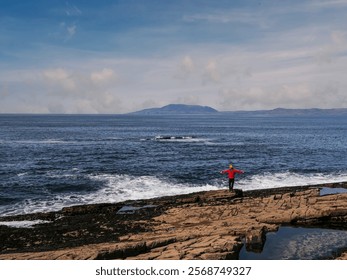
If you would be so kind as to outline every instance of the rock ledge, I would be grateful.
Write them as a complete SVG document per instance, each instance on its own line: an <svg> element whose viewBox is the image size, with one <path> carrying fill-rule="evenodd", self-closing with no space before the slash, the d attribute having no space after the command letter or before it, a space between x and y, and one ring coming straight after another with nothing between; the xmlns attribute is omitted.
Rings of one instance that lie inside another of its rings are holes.
<svg viewBox="0 0 347 280"><path fill-rule="evenodd" d="M276 231L282 225L327 227L332 228L347 229L347 192L320 196L321 187L340 188L347 188L347 182L339 183L300 187L295 187L230 193L226 190L211 191L145 200L129 201L112 204L99 204L67 207L58 212L40 213L0 218L0 222L11 221L32 221L41 220L49 222L35 225L30 228L14 228L0 224L0 259L134 259L138 260L161 259L238 259L240 250L245 243L246 249L258 252L263 248L267 232ZM347 260L347 253L343 253L338 258Z"/></svg>

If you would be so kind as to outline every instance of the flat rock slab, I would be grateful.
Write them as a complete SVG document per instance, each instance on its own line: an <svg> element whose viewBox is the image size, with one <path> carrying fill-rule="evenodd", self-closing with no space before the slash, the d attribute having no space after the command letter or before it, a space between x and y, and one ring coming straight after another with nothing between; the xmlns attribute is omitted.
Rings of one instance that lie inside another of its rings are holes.
<svg viewBox="0 0 347 280"><path fill-rule="evenodd" d="M248 250L261 251L264 245L266 232L277 231L280 225L293 225L325 227L347 229L347 193L320 195L321 187L347 188L347 182L343 183L261 190L245 192L240 191L232 192L225 190L203 192L145 200L129 201L113 204L100 204L68 207L56 212L32 214L0 218L0 259L132 259L142 260L155 259L238 259L239 253L244 243ZM15 228L4 224L10 221L45 221L45 223L38 223L26 228ZM339 259L347 259L347 253L342 253Z"/></svg>

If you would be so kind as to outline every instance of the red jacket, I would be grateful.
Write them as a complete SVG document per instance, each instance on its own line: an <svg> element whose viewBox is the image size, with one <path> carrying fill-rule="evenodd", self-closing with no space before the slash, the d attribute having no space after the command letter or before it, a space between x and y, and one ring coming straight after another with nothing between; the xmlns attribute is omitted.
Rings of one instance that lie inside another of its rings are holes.
<svg viewBox="0 0 347 280"><path fill-rule="evenodd" d="M235 175L235 173L239 173L240 174L244 173L244 171L235 169L229 169L221 171L222 174L228 173L228 178L230 179L234 179Z"/></svg>

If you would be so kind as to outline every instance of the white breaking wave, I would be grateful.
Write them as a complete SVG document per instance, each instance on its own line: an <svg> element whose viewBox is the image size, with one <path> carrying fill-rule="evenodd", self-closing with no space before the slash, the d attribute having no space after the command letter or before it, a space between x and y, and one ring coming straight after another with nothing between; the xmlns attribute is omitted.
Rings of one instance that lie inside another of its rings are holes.
<svg viewBox="0 0 347 280"><path fill-rule="evenodd" d="M102 197L104 202L117 202L126 200L143 199L182 194L202 191L215 190L219 187L211 185L177 184L165 181L154 176L143 176L137 177L125 175L98 175L96 176L89 176L94 180L104 181L105 187L95 193L95 198Z"/></svg>
<svg viewBox="0 0 347 280"><path fill-rule="evenodd" d="M45 140L22 140L12 141L8 141L8 143L25 144L64 144L69 142L67 141L56 139L47 139Z"/></svg>
<svg viewBox="0 0 347 280"><path fill-rule="evenodd" d="M194 137L195 136L160 136L160 135L149 140L152 140L160 142L175 142L194 143L203 143L205 144L210 143L211 139Z"/></svg>
<svg viewBox="0 0 347 280"><path fill-rule="evenodd" d="M280 172L278 173L267 173L255 175L246 178L238 181L236 180L237 187L246 190L266 189L271 188L302 186L321 184L328 183L347 182L347 173L328 174L318 173L306 174L302 174L291 172Z"/></svg>
<svg viewBox="0 0 347 280"><path fill-rule="evenodd" d="M60 144L69 145L77 145L75 144L82 145L93 145L98 142L103 143L112 143L115 141L122 140L122 138L112 137L110 138L94 139L90 140L86 140L82 139L78 140L71 140L53 139L33 140L14 140L16 141L8 140L0 140L0 143L7 144L31 145L62 145Z"/></svg>
<svg viewBox="0 0 347 280"><path fill-rule="evenodd" d="M23 221L12 221L0 222L0 225L4 225L9 227L20 228L32 228L33 226L39 224L48 223L51 221L39 220L25 220Z"/></svg>
<svg viewBox="0 0 347 280"><path fill-rule="evenodd" d="M68 206L101 203L113 203L127 200L146 199L158 197L190 193L202 191L215 190L219 188L213 185L175 184L168 181L165 181L153 176L142 176L138 177L125 175L113 175L105 174L103 175L89 175L90 179L102 182L103 187L94 192L81 194L76 193L72 194L64 194L42 200L26 199L25 201L9 206L0 206L0 216L6 216L39 212L43 212L56 211Z"/></svg>
<svg viewBox="0 0 347 280"><path fill-rule="evenodd" d="M146 199L174 195L221 189L227 189L227 178L224 177L217 180L212 184L206 184L174 183L169 180L160 178L153 176L138 176L140 177L125 175L102 174L100 175L88 175L91 180L99 182L101 186L99 190L88 193L80 193L60 194L53 197L49 197L45 200L33 199L27 199L24 201L13 205L1 206L0 211L1 216L42 212L56 211L68 206L98 203L114 203L129 200ZM235 188L245 190L265 189L269 188L302 186L307 185L330 183L347 181L347 173L331 174L324 174L320 173L312 174L301 174L290 172L283 172L281 173L266 173L247 177L246 174L241 177L236 177Z"/></svg>

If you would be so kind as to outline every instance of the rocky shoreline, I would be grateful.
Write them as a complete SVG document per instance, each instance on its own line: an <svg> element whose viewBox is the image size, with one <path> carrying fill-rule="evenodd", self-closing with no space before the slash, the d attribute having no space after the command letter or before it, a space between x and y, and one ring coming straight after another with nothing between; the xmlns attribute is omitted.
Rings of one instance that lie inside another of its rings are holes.
<svg viewBox="0 0 347 280"><path fill-rule="evenodd" d="M340 193L321 195L322 188L347 189L347 182L328 184L249 191L243 192L239 190L233 193L223 190L203 192L144 200L128 201L112 204L108 203L67 207L58 212L38 213L0 218L0 259L67 259L139 259L238 259L240 251L243 246L254 252L260 252L265 244L267 232L275 232L282 225L331 228L347 230L347 193ZM6 226L5 222L44 221L29 228L18 228ZM347 251L341 249L335 259L347 259Z"/></svg>

